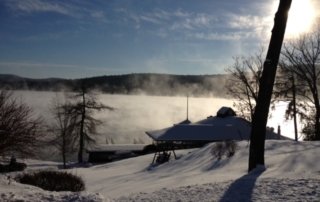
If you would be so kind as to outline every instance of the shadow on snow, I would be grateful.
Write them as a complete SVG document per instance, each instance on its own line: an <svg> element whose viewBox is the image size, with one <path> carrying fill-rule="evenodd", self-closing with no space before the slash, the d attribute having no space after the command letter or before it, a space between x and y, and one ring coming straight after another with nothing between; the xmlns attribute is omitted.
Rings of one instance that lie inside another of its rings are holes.
<svg viewBox="0 0 320 202"><path fill-rule="evenodd" d="M265 168L258 168L243 176L232 183L226 191L220 200L220 202L232 202L236 201L251 202L252 200L252 196L254 187L257 179L265 170Z"/></svg>

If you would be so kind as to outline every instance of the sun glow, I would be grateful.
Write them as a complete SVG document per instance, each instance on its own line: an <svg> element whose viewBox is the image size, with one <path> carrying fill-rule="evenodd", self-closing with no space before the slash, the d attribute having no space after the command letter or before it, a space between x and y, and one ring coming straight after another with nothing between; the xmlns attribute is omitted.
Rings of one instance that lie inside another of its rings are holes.
<svg viewBox="0 0 320 202"><path fill-rule="evenodd" d="M299 35L300 34L310 31L314 22L316 18L316 13L315 4L314 6L312 0L293 0L292 3L289 13L288 21L286 31L286 35L290 37L295 37Z"/></svg>
<svg viewBox="0 0 320 202"><path fill-rule="evenodd" d="M291 8L290 8L287 25L286 30L286 36L290 38L293 38L298 36L311 30L313 25L314 25L317 18L317 10L315 1L320 1L318 0L292 0ZM274 13L277 9L279 5L279 1L272 1L274 2L270 8L271 8L271 13L275 14Z"/></svg>

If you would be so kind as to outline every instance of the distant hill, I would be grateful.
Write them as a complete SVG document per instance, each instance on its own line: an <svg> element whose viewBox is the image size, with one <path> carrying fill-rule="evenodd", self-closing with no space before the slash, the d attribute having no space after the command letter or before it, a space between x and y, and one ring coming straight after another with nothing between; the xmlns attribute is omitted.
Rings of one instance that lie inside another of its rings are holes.
<svg viewBox="0 0 320 202"><path fill-rule="evenodd" d="M118 94L136 94L159 95L169 95L167 96L179 95L184 96L188 94L195 96L226 96L225 93L224 84L227 78L227 75L181 75L159 74L137 74L115 75L94 77L78 79L62 79L58 78L36 79L20 77L15 75L10 75L0 74L0 89L21 90L54 91L62 91L67 90L74 91L84 82L87 87L99 90L105 93Z"/></svg>

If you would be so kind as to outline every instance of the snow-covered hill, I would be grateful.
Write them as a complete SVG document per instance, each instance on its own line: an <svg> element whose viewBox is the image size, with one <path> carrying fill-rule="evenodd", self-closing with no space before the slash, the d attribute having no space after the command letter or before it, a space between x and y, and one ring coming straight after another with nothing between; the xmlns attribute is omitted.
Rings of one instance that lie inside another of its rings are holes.
<svg viewBox="0 0 320 202"><path fill-rule="evenodd" d="M10 197L20 199L24 201L34 201L33 193L42 201L51 201L55 199L59 201L75 200L76 195L83 201L102 201L102 196L106 199L111 198L117 201L320 201L320 163L319 159L320 147L320 142L267 141L265 154L266 170L260 168L251 173L247 174L248 154L248 142L239 142L236 154L230 158L225 157L218 161L211 153L213 143L199 149L186 150L177 152L179 158L157 166L149 166L154 155L147 155L111 163L98 165L85 168L75 168L68 170L83 177L86 183L87 193L55 193L43 191L41 189L23 185L13 182L8 186L8 180L2 176L0 186L0 198L6 199ZM55 163L26 160L30 169L38 169L51 167L56 168Z"/></svg>

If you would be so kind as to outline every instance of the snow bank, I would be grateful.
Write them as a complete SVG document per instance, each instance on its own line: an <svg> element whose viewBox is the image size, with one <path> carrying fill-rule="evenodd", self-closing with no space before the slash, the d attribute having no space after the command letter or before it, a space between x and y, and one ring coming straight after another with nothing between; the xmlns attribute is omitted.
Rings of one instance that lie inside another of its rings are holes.
<svg viewBox="0 0 320 202"><path fill-rule="evenodd" d="M158 166L150 166L153 155L147 155L111 163L98 165L85 168L74 168L67 170L80 176L86 181L87 192L74 193L68 192L52 192L44 191L39 188L8 181L4 175L0 177L0 201L108 201L109 197L117 201L244 201L319 201L320 195L320 163L319 159L320 147L320 142L301 142L268 140L266 144L265 156L266 168L247 174L249 142L239 142L237 151L233 157L217 160L212 154L213 143L202 148L189 150L177 151L178 158ZM57 163L27 160L27 164L30 169L52 168L57 169Z"/></svg>
<svg viewBox="0 0 320 202"><path fill-rule="evenodd" d="M155 192L160 194L169 190L176 192L179 187L198 186L211 183L225 183L229 184L247 175L248 157L249 146L247 141L239 142L236 154L230 158L222 158L219 162L211 153L212 143L200 149L186 150L178 152L179 159L154 167L150 166L153 155L148 155L107 164L95 166L89 169L78 169L77 172L85 178L89 191L98 192L110 197L115 198L140 193L151 193ZM301 142L268 140L266 144L265 158L266 164L266 169L258 178L257 183L261 179L267 183L271 183L272 179L283 180L284 185L292 180L315 179L320 179L320 162L317 157L320 152L320 142Z"/></svg>

